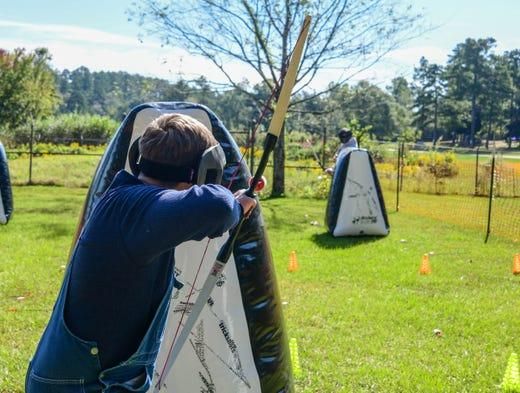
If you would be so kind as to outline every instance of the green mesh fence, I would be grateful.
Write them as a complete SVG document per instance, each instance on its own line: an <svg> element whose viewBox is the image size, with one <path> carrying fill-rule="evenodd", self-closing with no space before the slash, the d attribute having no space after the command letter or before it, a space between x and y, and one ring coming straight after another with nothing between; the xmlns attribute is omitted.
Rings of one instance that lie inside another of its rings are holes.
<svg viewBox="0 0 520 393"><path fill-rule="evenodd" d="M496 154L494 172L492 168L492 152L450 150L441 153L437 152L416 150L414 145L404 146L403 154L399 158L398 147L387 150L395 152L376 165L384 193L387 208L390 212L397 210L443 221L480 231L485 236L489 225L490 234L520 242L520 156L501 154ZM493 179L493 196L490 209L490 192ZM398 172L401 178L399 192L397 190Z"/></svg>
<svg viewBox="0 0 520 393"><path fill-rule="evenodd" d="M495 168L492 172L492 161L493 153L489 151L448 149L441 151L427 151L423 145L406 145L400 158L397 143L371 143L367 146L375 162L384 197L387 210L393 213L399 204L399 211L440 220L479 231L485 239L488 224L490 187L493 173L493 195L489 225L490 235L502 237L520 243L520 154L514 152L495 154ZM101 153L90 155L79 154L65 155L39 154L32 157L31 183L75 187L88 187ZM305 158L286 161L285 181L286 195L308 198L327 198L331 180L318 165L314 154ZM30 155L10 153L11 180L14 185L28 184ZM266 173L268 185L261 195L268 197L272 183L271 168ZM238 140L245 146L248 136L240 134ZM258 143L254 156L261 155L261 144ZM398 172L401 178L399 194L397 192ZM324 147L310 144L321 152ZM247 153L245 159L251 160Z"/></svg>

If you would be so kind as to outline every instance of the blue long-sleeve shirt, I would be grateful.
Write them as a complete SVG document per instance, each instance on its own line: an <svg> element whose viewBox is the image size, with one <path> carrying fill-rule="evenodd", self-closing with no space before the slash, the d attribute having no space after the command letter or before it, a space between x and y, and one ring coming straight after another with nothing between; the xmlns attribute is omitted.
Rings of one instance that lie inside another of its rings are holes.
<svg viewBox="0 0 520 393"><path fill-rule="evenodd" d="M178 191L145 184L127 172L120 171L109 188L97 203L78 240L77 249L71 262L72 267L65 309L65 321L72 332L80 338L98 343L100 359L103 368L111 367L126 359L135 352L151 321L172 277L168 277L169 264L173 263L173 248L186 241L219 236L238 223L242 209L230 191L219 185L194 186L187 190Z"/></svg>

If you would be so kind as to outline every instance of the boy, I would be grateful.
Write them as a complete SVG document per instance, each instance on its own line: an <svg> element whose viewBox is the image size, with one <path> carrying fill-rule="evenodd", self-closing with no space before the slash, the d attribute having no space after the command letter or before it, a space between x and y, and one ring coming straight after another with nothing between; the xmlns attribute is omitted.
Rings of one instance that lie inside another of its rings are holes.
<svg viewBox="0 0 520 393"><path fill-rule="evenodd" d="M167 114L158 118L147 127L139 143L140 159L139 164L140 172L137 178L124 171L119 172L108 189L97 203L78 240L51 318L29 367L26 382L26 393L49 392L146 392L150 386L155 360L158 352L173 287L174 248L184 241L219 236L237 224L242 213L248 215L256 205L256 200L248 197L241 191L234 195L221 185L195 185L199 162L207 150L218 143L203 124L188 116L177 114Z"/></svg>

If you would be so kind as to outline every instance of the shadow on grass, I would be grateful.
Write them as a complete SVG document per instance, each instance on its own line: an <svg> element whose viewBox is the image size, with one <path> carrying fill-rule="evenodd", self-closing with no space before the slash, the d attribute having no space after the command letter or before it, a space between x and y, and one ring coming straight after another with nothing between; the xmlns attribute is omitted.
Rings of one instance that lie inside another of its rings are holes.
<svg viewBox="0 0 520 393"><path fill-rule="evenodd" d="M29 214L48 215L53 216L62 214L66 215L76 213L78 212L77 206L54 205L54 206L41 207L29 208L20 207L16 207L16 212L19 214L23 213L24 214Z"/></svg>
<svg viewBox="0 0 520 393"><path fill-rule="evenodd" d="M378 236L366 236L344 237L333 237L330 233L326 232L325 233L315 234L312 237L312 241L317 245L322 248L326 249L349 248L377 241L384 237Z"/></svg>
<svg viewBox="0 0 520 393"><path fill-rule="evenodd" d="M43 223L39 225L40 231L39 238L49 239L53 239L57 237L71 236L71 232L70 227L65 224L59 223Z"/></svg>
<svg viewBox="0 0 520 393"><path fill-rule="evenodd" d="M309 219L305 218L303 214L300 214L300 217L293 215L287 214L287 212L281 212L278 207L268 206L264 206L261 207L263 215L268 218L269 224L269 229L276 230L291 228L291 231L297 231L302 232L309 228L310 224Z"/></svg>

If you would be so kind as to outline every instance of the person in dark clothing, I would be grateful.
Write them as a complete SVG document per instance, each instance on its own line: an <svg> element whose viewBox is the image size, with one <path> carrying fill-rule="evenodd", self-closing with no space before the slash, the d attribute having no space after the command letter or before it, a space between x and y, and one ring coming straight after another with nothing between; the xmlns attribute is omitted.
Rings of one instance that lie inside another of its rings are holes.
<svg viewBox="0 0 520 393"><path fill-rule="evenodd" d="M145 392L149 389L173 288L174 249L185 241L219 236L237 224L242 214L248 215L256 205L256 200L245 195L243 190L234 194L219 184L195 184L200 179L202 160L210 161L219 145L211 133L203 124L188 116L177 114L167 114L158 118L147 127L139 143L140 158L138 178L122 170L116 175L111 185L96 204L77 241L52 315L28 369L26 380L26 393L67 392Z"/></svg>
<svg viewBox="0 0 520 393"><path fill-rule="evenodd" d="M356 139L353 135L353 132L347 128L341 128L337 135L341 143L341 144L336 153L336 157L338 156L341 151L342 150L346 148L357 148L358 144Z"/></svg>
<svg viewBox="0 0 520 393"><path fill-rule="evenodd" d="M348 148L358 148L358 144L356 139L353 135L353 132L347 128L341 128L337 135L341 143L341 144L336 151L334 155L334 160L336 160L343 151ZM325 168L325 172L331 176L334 172L334 167Z"/></svg>

